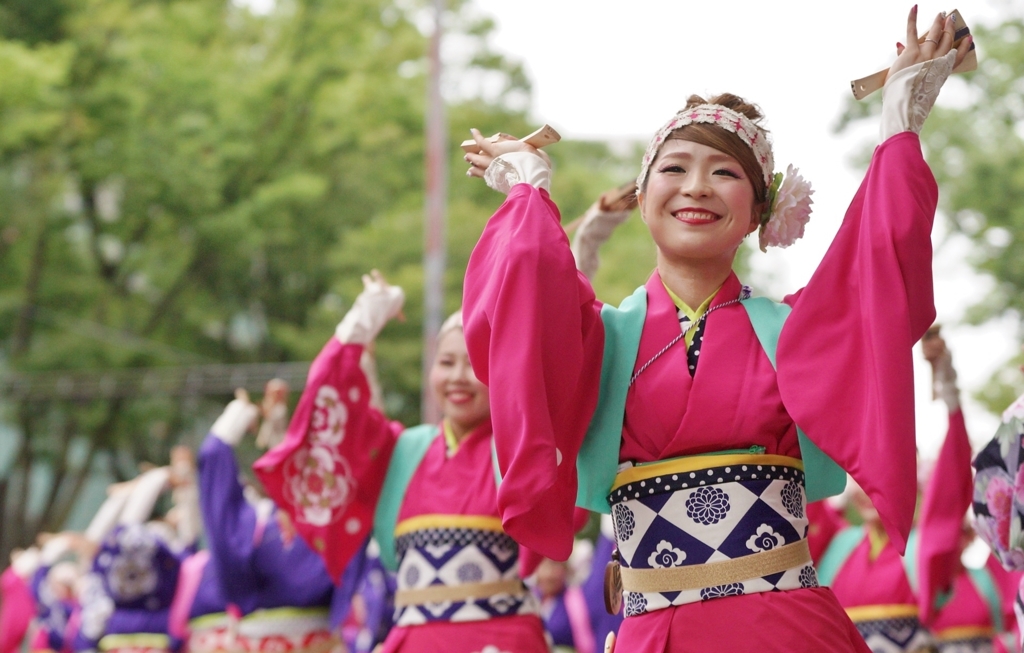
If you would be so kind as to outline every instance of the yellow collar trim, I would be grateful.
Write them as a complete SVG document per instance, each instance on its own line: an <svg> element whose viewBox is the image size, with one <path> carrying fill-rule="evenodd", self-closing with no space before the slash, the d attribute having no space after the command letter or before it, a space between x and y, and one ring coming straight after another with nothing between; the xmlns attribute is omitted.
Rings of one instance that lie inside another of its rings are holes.
<svg viewBox="0 0 1024 653"><path fill-rule="evenodd" d="M458 451L460 444L454 433L448 420L444 419L442 422L442 429L446 445L446 457L451 458Z"/></svg>
<svg viewBox="0 0 1024 653"><path fill-rule="evenodd" d="M941 641L947 642L951 641L972 639L979 638L990 638L994 636L995 632L993 628L989 626L955 626L939 631L935 634L935 638Z"/></svg>
<svg viewBox="0 0 1024 653"><path fill-rule="evenodd" d="M624 470L616 475L611 491L616 491L619 487L631 483L667 475L693 472L715 467L753 465L769 466L774 465L794 468L804 471L803 460L786 456L766 454L725 454L723 455L708 455L688 456L631 467Z"/></svg>
<svg viewBox="0 0 1024 653"><path fill-rule="evenodd" d="M708 309L711 303L721 288L721 286L712 293L696 310L692 309L667 286L662 279L663 285L670 298L678 309L682 310L692 323L696 323L700 318ZM696 329L692 329L685 334L684 341L688 349L691 346Z"/></svg>
<svg viewBox="0 0 1024 653"><path fill-rule="evenodd" d="M888 605L877 605L859 606L845 609L851 621L858 622L915 617L919 616L917 605L903 604L892 604Z"/></svg>
<svg viewBox="0 0 1024 653"><path fill-rule="evenodd" d="M138 633L134 634L113 634L104 636L98 643L99 650L106 651L123 648L144 649L169 649L170 644L170 640L168 636L163 634L149 633Z"/></svg>
<svg viewBox="0 0 1024 653"><path fill-rule="evenodd" d="M396 525L395 532L396 537L416 531L423 530L445 528L453 528L503 532L501 519L496 517L472 515L457 515L430 514L418 516L403 520Z"/></svg>
<svg viewBox="0 0 1024 653"><path fill-rule="evenodd" d="M870 545L869 558L872 561L877 560L889 542L889 538L887 534L883 529L869 526L867 529L867 533Z"/></svg>

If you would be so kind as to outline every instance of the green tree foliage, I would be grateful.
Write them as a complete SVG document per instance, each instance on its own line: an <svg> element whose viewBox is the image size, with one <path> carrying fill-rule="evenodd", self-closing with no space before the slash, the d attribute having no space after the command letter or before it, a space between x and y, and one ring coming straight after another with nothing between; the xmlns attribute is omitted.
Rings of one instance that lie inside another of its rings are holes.
<svg viewBox="0 0 1024 653"><path fill-rule="evenodd" d="M425 8L415 2L380 0L279 0L268 15L256 15L228 0L4 0L0 2L0 294L0 371L4 374L313 359L359 290L359 275L375 266L408 290L407 321L387 327L378 344L381 374L391 415L408 423L419 416L425 76L426 36L417 28ZM185 399L162 396L72 402L55 397L29 403L7 398L0 430L0 506L5 506L0 553L29 542L38 530L59 530L74 510L88 517L91 508L74 505L96 473L115 479L132 476L140 460L165 463L172 443L196 444L229 396ZM451 136L447 300L452 311L460 304L462 271L481 228L502 198L476 181L466 180L458 143L473 125L484 131L528 132L529 85L519 65L493 53L486 42L493 24L454 1L446 25L464 55L448 72ZM623 181L624 165L601 144L565 142L551 149L562 179L556 198L574 218L602 191Z"/></svg>
<svg viewBox="0 0 1024 653"><path fill-rule="evenodd" d="M977 270L990 276L996 282L988 295L978 297L967 318L974 323L1005 315L1024 318L1024 259L1019 248L1024 239L1024 57L1024 19L1017 18L993 27L982 26L973 30L980 51L978 71L956 76L949 84L966 84L966 102L954 108L936 106L921 135L926 156L940 186L940 206L954 232L968 236L975 245L970 261ZM995 412L1001 412L1024 388L1018 366L1024 360L1018 357L1001 370L978 397ZM880 97L869 103L850 102L838 128L879 111ZM1024 338L1024 319L1018 334Z"/></svg>

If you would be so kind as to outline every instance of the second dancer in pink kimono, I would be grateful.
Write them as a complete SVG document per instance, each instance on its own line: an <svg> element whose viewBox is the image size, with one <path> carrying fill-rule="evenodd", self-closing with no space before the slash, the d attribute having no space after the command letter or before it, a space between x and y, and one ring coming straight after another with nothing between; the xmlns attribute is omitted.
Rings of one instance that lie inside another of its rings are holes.
<svg viewBox="0 0 1024 653"><path fill-rule="evenodd" d="M443 324L429 381L445 416L441 424L406 429L385 417L374 400L360 361L365 349L401 306L402 292L376 275L364 279L365 289L311 367L310 376L283 443L260 459L254 467L274 501L291 515L297 529L324 558L328 571L336 578L371 531L380 545L382 564L397 572L395 625L383 644L383 653L475 653L497 651L544 653L548 651L536 603L523 584L518 573L519 547L502 529L497 507L497 489L487 388L476 379L465 350L461 318L457 313Z"/></svg>
<svg viewBox="0 0 1024 653"><path fill-rule="evenodd" d="M547 557L565 560L571 549L573 504L613 513L626 618L619 632L618 651L653 653L707 650L752 651L866 651L864 642L830 591L818 586L807 546L806 495L814 499L842 489L847 469L874 500L893 541L903 548L911 525L915 493L911 347L933 321L930 234L937 194L916 133L956 59L951 22L936 18L923 45L918 45L914 10L908 28L909 46L890 70L883 111L883 139L832 247L807 287L781 304L750 297L731 268L743 237L761 227L762 244L790 244L807 219L807 187L792 169L778 188L770 144L756 108L733 95L692 100L655 135L642 163L638 184L641 213L657 247L657 271L618 310L598 303L589 283L576 271L555 205L548 196L550 168L536 150L516 141L487 142L474 131L481 154L470 154L471 173L509 196L489 222L467 268L465 291L466 340L475 371L490 386L497 453L504 479L497 497L505 532Z"/></svg>

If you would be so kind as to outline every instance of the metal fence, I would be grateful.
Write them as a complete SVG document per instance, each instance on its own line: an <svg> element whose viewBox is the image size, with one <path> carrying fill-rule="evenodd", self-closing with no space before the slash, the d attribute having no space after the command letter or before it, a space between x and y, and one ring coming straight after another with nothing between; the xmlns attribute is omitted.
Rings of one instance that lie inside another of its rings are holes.
<svg viewBox="0 0 1024 653"><path fill-rule="evenodd" d="M176 367L144 368L130 368L90 371L53 371L23 374L0 374L0 398L17 401L46 401L57 399L80 401L121 397L129 398L151 396L192 396L229 395L238 387L254 393L262 392L267 381L273 378L281 378L287 382L292 391L303 390L310 365L309 361L285 363L218 364Z"/></svg>

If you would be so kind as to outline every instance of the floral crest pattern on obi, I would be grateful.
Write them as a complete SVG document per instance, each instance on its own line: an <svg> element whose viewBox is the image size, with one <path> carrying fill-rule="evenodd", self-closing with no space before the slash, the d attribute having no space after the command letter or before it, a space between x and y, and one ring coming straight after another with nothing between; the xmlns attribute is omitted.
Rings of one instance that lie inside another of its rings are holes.
<svg viewBox="0 0 1024 653"><path fill-rule="evenodd" d="M502 531L498 518L446 518L440 514L425 520L421 517L398 524L396 531L396 548L399 561L397 576L398 591L495 583L518 580L518 546L513 539ZM514 594L503 592L476 599L431 602L396 607L395 623L399 626L408 626L440 621L463 622L484 620L499 616L537 614L539 610L534 598L524 588L523 592ZM478 527L469 526L466 521L479 521ZM414 521L419 522L410 530L407 525Z"/></svg>
<svg viewBox="0 0 1024 653"><path fill-rule="evenodd" d="M973 509L975 517L975 530L991 547L993 552L1004 566L1011 569L1024 569L1024 474L1022 448L1022 437L1024 433L1024 419L1011 414L1008 420L1001 424L995 436L976 457L973 464L977 471L974 482Z"/></svg>
<svg viewBox="0 0 1024 653"><path fill-rule="evenodd" d="M775 456L749 455L718 455L652 464L649 475L642 467L632 468L625 479L621 473L609 498L622 567L638 569L660 569L734 560L805 540L808 526L805 510L804 475L798 460ZM629 617L664 608L736 595L819 586L814 568L809 563L760 578L676 592L624 592L625 615Z"/></svg>

